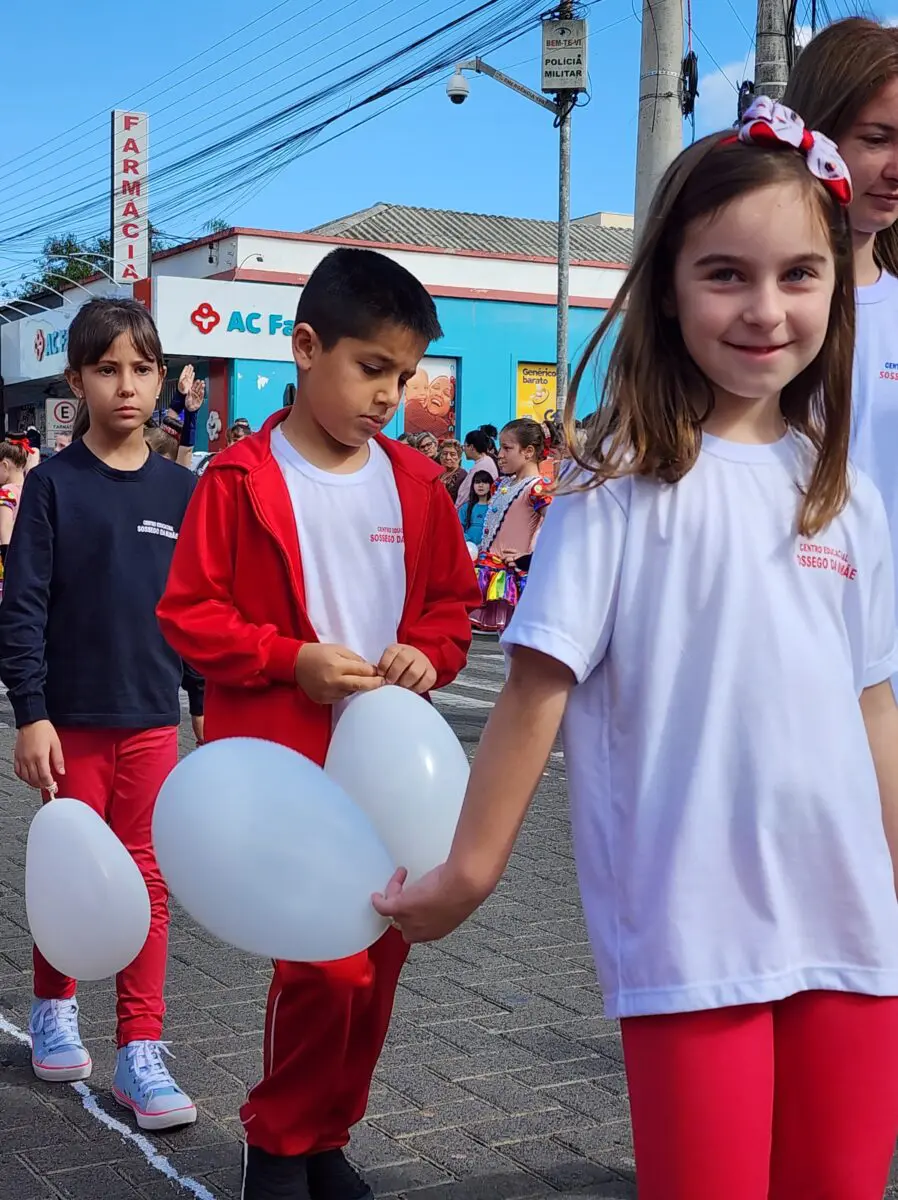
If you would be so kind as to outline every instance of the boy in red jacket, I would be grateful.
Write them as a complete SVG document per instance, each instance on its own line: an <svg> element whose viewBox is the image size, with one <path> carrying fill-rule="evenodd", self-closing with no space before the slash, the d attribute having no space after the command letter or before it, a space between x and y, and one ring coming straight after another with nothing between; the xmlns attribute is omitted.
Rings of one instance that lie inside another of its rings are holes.
<svg viewBox="0 0 898 1200"><path fill-rule="evenodd" d="M206 678L206 739L249 735L279 741L323 765L334 721L347 698L390 683L423 694L450 683L465 663L471 637L468 615L480 598L456 513L435 465L419 453L381 436L430 341L442 335L433 302L421 284L395 261L365 249L339 248L324 259L301 292L292 339L299 379L294 405L212 460L187 511L158 618L169 643ZM386 1035L398 979L408 948L398 930L390 929L371 949L349 959L321 964L275 963L266 1018L263 1079L250 1093L241 1113L246 1132L243 1200L373 1200L373 1193L342 1154L351 1127L364 1116L371 1080Z"/></svg>

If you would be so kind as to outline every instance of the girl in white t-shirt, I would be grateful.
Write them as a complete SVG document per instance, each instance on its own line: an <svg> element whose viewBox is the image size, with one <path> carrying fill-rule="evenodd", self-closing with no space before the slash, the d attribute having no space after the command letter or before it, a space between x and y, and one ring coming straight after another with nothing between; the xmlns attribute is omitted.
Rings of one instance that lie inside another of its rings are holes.
<svg viewBox="0 0 898 1200"><path fill-rule="evenodd" d="M898 27L853 17L827 27L802 50L791 76L784 102L798 110L809 124L836 140L852 177L855 192L849 211L853 241L858 304L853 397L852 460L869 474L882 494L892 533L893 556L898 565ZM892 682L898 692L898 674Z"/></svg>
<svg viewBox="0 0 898 1200"><path fill-rule="evenodd" d="M497 885L562 721L579 881L608 1016L621 1018L640 1200L881 1200L898 1129L898 921L893 854L898 851L898 712L888 679L898 665L890 545L882 501L869 479L848 469L853 311L852 245L844 208L851 186L836 147L763 97L750 108L739 135L714 134L681 153L659 187L628 277L576 373L567 413L572 430L577 387L619 322L598 423L546 520L523 597L505 639L511 674L483 736L449 861L405 891L401 872L375 903L413 942L443 936L467 917Z"/></svg>

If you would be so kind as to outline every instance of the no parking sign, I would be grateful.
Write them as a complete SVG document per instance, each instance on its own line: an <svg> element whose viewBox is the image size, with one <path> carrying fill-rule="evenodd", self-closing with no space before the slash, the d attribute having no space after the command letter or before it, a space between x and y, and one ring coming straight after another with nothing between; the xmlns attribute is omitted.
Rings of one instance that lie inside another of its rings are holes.
<svg viewBox="0 0 898 1200"><path fill-rule="evenodd" d="M56 438L60 436L71 437L77 406L74 400L67 398L47 398L46 403L46 443L51 449L55 447Z"/></svg>

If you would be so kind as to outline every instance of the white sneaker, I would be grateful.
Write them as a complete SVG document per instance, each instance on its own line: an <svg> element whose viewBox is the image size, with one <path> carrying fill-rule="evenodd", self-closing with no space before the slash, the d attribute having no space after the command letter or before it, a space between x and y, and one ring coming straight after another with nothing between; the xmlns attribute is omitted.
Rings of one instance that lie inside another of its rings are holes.
<svg viewBox="0 0 898 1200"><path fill-rule="evenodd" d="M197 1110L190 1098L177 1086L164 1062L163 1055L171 1056L167 1044L159 1041L135 1041L118 1050L113 1086L113 1093L119 1104L132 1110L139 1127L145 1130L157 1130L195 1123L197 1119Z"/></svg>
<svg viewBox="0 0 898 1200"><path fill-rule="evenodd" d="M33 1000L29 1026L32 1045L32 1064L35 1075L43 1081L69 1082L87 1079L92 1073L92 1060L81 1040L78 1025L78 1005L75 998L63 1000Z"/></svg>

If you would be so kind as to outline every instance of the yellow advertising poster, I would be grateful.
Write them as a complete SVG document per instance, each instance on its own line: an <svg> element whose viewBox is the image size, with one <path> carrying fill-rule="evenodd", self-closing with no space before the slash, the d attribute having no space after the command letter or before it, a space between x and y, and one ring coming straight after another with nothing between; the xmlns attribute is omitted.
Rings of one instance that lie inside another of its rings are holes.
<svg viewBox="0 0 898 1200"><path fill-rule="evenodd" d="M517 368L516 417L530 417L538 421L544 421L547 414L556 411L556 365L547 363L519 362Z"/></svg>

